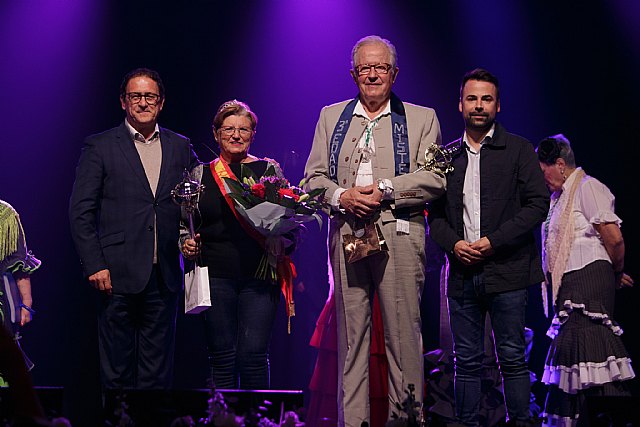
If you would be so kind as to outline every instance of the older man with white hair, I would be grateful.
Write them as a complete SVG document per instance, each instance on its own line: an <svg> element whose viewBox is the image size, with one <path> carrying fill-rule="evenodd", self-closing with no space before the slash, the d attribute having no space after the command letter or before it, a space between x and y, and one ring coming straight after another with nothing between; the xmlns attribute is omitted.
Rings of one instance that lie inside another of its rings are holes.
<svg viewBox="0 0 640 427"><path fill-rule="evenodd" d="M414 386L416 401L421 402L423 393L423 372L420 306L425 264L425 203L444 194L446 181L443 176L423 169L425 153L429 145L441 143L439 122L433 109L402 102L391 90L398 73L396 48L389 41L375 35L360 39L353 48L351 74L360 92L356 98L325 107L321 111L305 173L308 189L327 188L325 195L330 217L328 243L330 278L335 288L336 315L338 328L338 417L340 426L360 427L363 421L370 422L369 391L369 354L371 339L371 309L374 293L378 294L384 327L385 347L389 365L389 419L394 414L406 417L399 408L407 398L410 385Z"/></svg>

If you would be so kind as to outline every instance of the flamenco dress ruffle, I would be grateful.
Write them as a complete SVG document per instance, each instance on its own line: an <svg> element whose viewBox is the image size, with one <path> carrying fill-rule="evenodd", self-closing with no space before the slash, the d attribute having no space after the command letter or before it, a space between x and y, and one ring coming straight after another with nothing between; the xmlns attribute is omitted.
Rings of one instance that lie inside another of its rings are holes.
<svg viewBox="0 0 640 427"><path fill-rule="evenodd" d="M556 302L556 314L546 335L553 339L546 359L542 381L549 386L543 417L545 419L544 426L575 426L580 416L580 412L588 396L622 396L629 394L625 382L635 377L631 361L620 336L624 332L612 318L615 296L615 286L610 266L604 261L597 261L579 270L564 275Z"/></svg>

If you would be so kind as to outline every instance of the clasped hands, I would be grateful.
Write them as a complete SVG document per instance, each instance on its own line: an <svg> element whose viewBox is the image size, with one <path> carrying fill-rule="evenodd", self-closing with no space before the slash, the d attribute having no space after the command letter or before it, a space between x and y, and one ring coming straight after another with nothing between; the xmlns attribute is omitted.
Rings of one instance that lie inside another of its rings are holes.
<svg viewBox="0 0 640 427"><path fill-rule="evenodd" d="M488 238L485 236L474 242L470 243L460 239L454 246L453 250L455 255L463 264L468 266L476 264L484 260L490 256L493 255L494 251Z"/></svg>
<svg viewBox="0 0 640 427"><path fill-rule="evenodd" d="M364 218L371 217L379 209L383 194L374 184L372 184L365 186L356 186L346 190L339 196L339 205L347 212L359 218Z"/></svg>

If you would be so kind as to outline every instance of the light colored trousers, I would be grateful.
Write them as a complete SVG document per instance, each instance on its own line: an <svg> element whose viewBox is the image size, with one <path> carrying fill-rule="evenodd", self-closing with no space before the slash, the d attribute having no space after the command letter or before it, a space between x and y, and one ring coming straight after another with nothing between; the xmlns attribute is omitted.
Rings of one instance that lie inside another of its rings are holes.
<svg viewBox="0 0 640 427"><path fill-rule="evenodd" d="M345 264L341 234L351 234L350 226L337 217L331 218L329 241L330 265L334 282L338 331L338 412L339 426L360 427L363 420L369 422L369 353L371 338L371 310L373 299L373 290L377 291L383 320L386 354L389 365L389 418L394 413L404 416L396 407L396 403L401 405L407 399L409 384L414 384L416 401L423 402L423 354L421 330L420 299L425 277L425 237L424 218L420 216L411 220L409 234L397 234L395 221L384 223L377 221L390 251L373 255L351 264Z"/></svg>

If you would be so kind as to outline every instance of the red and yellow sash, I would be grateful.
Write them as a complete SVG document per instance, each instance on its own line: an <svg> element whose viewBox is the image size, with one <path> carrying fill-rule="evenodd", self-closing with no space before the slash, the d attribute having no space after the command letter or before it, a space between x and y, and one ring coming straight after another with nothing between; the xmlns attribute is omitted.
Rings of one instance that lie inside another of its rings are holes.
<svg viewBox="0 0 640 427"><path fill-rule="evenodd" d="M235 203L231 197L224 183L223 178L230 178L239 181L230 168L227 162L219 158L213 160L210 164L210 168L212 175L222 194L227 204L238 221L247 234L257 241L262 248L265 249L265 237L261 234L237 211ZM286 309L288 320L288 333L290 333L291 327L291 317L295 316L295 306L293 298L293 279L297 277L295 266L289 256L283 256L278 262L276 268L276 272L278 283L285 299Z"/></svg>

